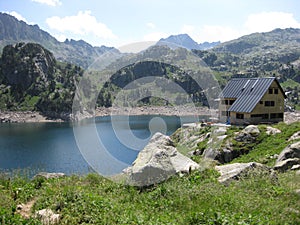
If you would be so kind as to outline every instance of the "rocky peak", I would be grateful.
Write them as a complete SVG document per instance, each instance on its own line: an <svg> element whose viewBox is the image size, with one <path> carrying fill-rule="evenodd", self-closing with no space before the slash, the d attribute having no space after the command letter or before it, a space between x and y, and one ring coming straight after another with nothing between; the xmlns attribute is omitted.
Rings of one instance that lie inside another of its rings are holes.
<svg viewBox="0 0 300 225"><path fill-rule="evenodd" d="M16 86L19 90L23 91L30 87L38 79L43 82L47 82L49 78L52 78L55 64L55 59L52 54L52 53L45 49L39 44L27 43L20 43L15 45L9 45L4 48L2 56L2 73L5 80L8 85Z"/></svg>

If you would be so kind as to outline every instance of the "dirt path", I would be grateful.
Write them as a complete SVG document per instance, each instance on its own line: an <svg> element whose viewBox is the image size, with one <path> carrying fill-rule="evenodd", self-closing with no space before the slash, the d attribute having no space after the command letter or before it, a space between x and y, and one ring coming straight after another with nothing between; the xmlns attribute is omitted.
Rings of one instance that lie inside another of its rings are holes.
<svg viewBox="0 0 300 225"><path fill-rule="evenodd" d="M31 210L36 201L36 199L32 199L32 200L26 203L27 204L22 204L18 206L17 207L17 213L19 213L22 217L27 219L30 218L32 213L31 214Z"/></svg>

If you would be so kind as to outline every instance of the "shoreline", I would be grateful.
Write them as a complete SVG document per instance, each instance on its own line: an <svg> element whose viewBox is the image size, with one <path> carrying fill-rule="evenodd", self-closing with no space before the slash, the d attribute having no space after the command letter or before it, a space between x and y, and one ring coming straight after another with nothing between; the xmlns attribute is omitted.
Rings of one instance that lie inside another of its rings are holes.
<svg viewBox="0 0 300 225"><path fill-rule="evenodd" d="M176 116L209 116L214 120L217 116L217 110L211 110L206 107L182 107L160 106L142 106L132 108L128 107L120 108L114 108L112 107L108 108L102 107L98 107L95 111L94 117L97 117L113 115L131 115L135 116L142 115L153 115ZM49 118L35 111L0 111L0 123L33 123L56 122L66 122L66 120ZM300 111L293 112L284 112L284 122L289 124L300 120ZM90 116L91 118L94 116Z"/></svg>
<svg viewBox="0 0 300 225"><path fill-rule="evenodd" d="M216 110L211 110L206 107L182 107L160 106L144 106L140 107L136 107L132 108L128 107L119 108L109 107L111 108L99 107L95 110L94 116L86 116L83 118L88 118L105 116L114 115L131 115L135 116L142 115L153 115L176 116L196 116L200 115L209 116L213 115L216 116ZM27 123L62 122L66 122L69 120L57 119L53 119L41 114L40 112L32 111L0 111L0 123Z"/></svg>

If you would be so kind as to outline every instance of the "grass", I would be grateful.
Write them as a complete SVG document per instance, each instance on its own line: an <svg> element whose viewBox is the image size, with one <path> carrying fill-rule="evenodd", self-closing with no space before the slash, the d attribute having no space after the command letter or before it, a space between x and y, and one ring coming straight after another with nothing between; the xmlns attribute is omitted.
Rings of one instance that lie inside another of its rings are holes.
<svg viewBox="0 0 300 225"><path fill-rule="evenodd" d="M42 180L29 180L19 177L9 180L1 177L0 200L0 221L4 224L38 224L37 220L31 219L25 220L15 213L16 205L34 198L38 198L34 206L34 210L49 208L62 215L61 224L300 224L299 206L300 202L300 197L293 193L296 181L300 181L298 176L291 172L284 174L279 174L278 182L274 183L266 174L260 174L234 182L227 187L217 182L217 172L209 168L203 171L196 171L184 177L173 177L164 183L144 189L140 189L112 182L96 174L89 174L85 176L72 176L58 179Z"/></svg>
<svg viewBox="0 0 300 225"><path fill-rule="evenodd" d="M266 125L259 125L259 130L260 128L261 133L254 144L243 145L241 148L248 148L249 153L241 156L233 160L232 162L249 162L253 161L269 165L269 166L273 166L275 162L275 158L271 156L273 156L280 153L290 142L288 142L289 137L290 137L296 132L300 130L300 122L296 122L288 125L284 123L280 123L272 126L279 129L280 129L281 133L273 135L268 135L265 133ZM238 149L238 144L234 146Z"/></svg>

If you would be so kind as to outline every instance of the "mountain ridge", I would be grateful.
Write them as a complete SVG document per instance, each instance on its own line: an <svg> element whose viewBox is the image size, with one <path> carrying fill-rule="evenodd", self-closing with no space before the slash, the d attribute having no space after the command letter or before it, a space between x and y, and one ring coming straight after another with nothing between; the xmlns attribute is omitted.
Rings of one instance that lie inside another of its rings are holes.
<svg viewBox="0 0 300 225"><path fill-rule="evenodd" d="M39 44L43 46L52 52L57 60L70 63L75 64L84 68L88 68L99 56L108 51L118 52L118 50L113 47L109 47L103 46L95 47L91 45L83 40L76 41L71 39L64 42L60 42L55 38L45 31L40 29L38 25L29 25L23 21L20 21L13 16L5 13L0 13L0 50L2 51L5 46L11 44L15 44L21 42L27 43L31 42Z"/></svg>
<svg viewBox="0 0 300 225"><path fill-rule="evenodd" d="M190 50L192 49L201 50L205 50L210 49L220 44L220 42L207 42L201 43L199 44L195 41L187 34L179 34L177 35L171 35L168 37L164 39L165 38L161 38L157 43L159 45L168 45L172 47L173 44L178 47L184 47Z"/></svg>

